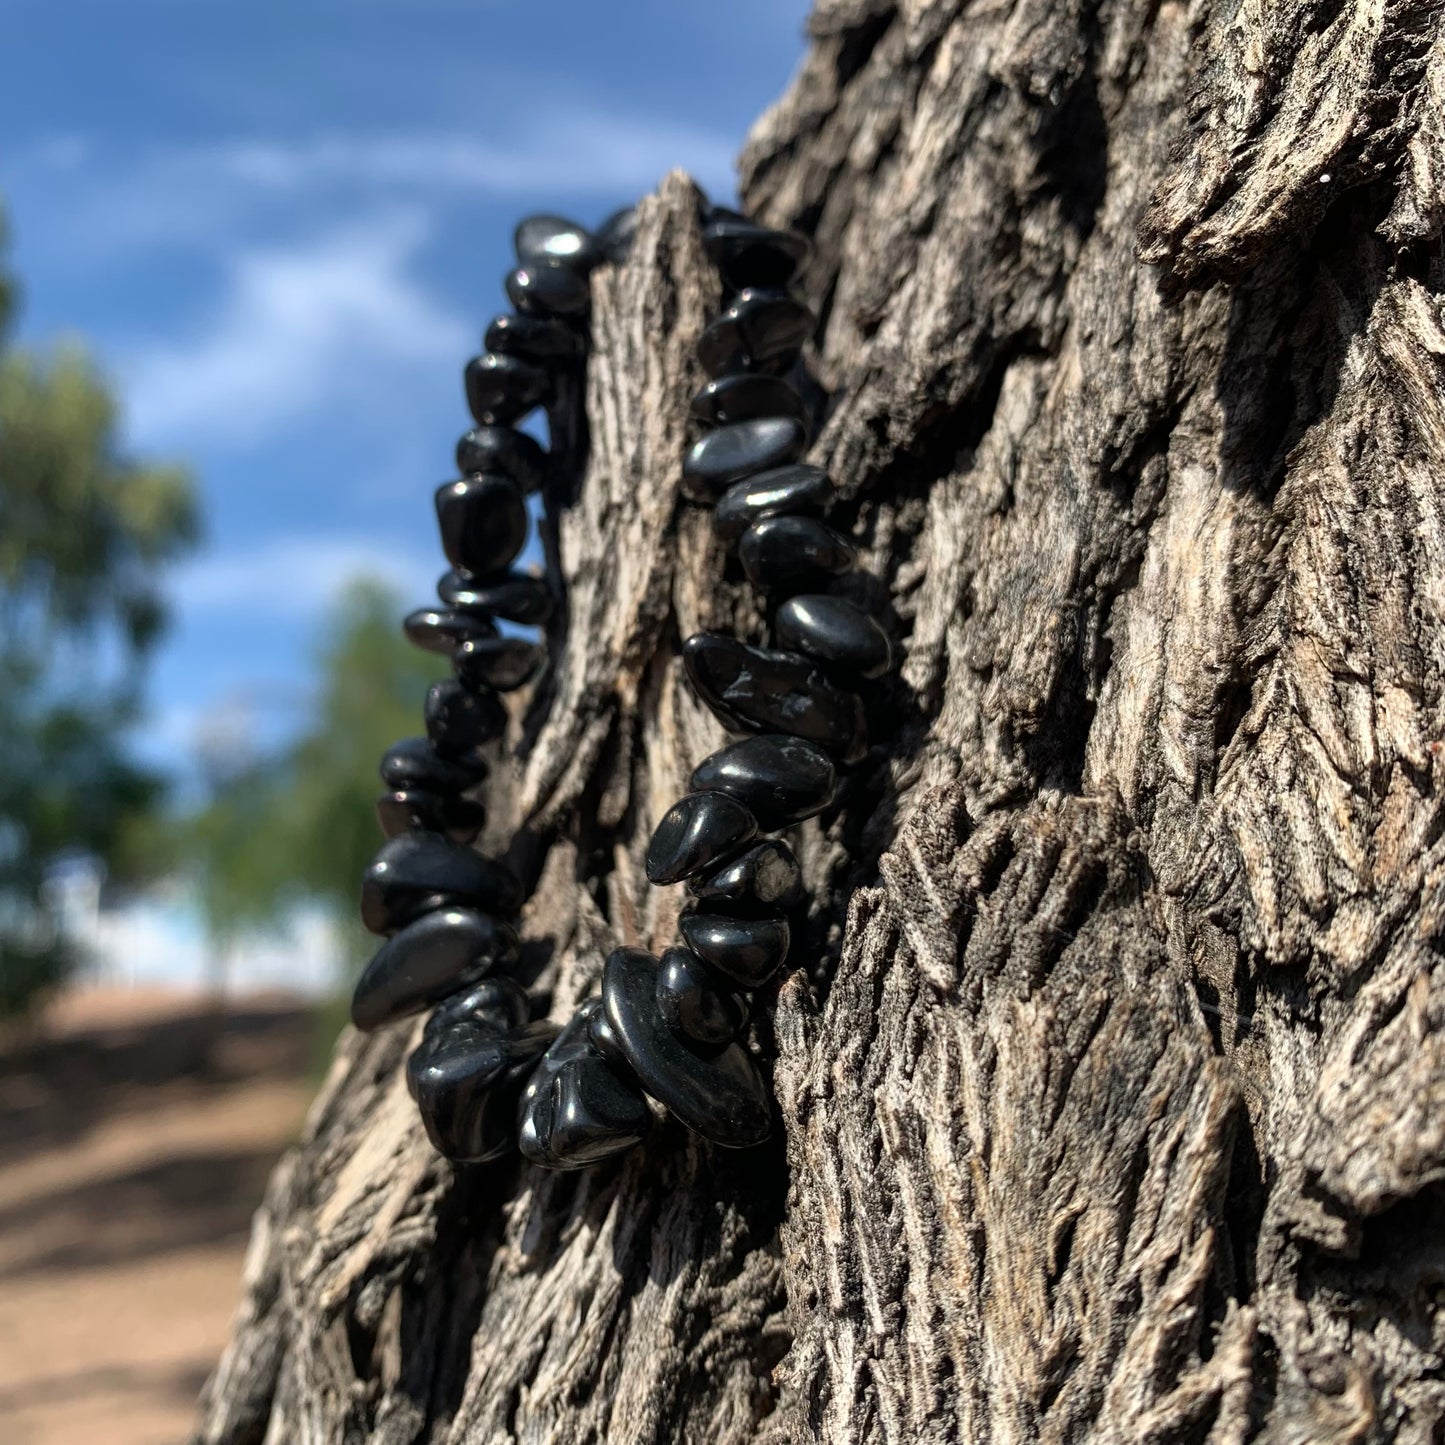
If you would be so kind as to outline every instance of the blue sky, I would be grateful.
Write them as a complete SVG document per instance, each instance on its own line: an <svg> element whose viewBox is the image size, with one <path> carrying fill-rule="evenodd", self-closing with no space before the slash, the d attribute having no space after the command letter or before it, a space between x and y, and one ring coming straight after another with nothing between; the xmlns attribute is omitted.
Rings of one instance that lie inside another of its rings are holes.
<svg viewBox="0 0 1445 1445"><path fill-rule="evenodd" d="M80 333L120 390L131 449L192 464L203 491L208 539L203 553L171 577L176 622L151 674L152 717L140 741L147 755L184 771L199 737L244 726L274 739L295 719L328 603L341 583L360 570L390 576L420 605L443 567L433 528L430 493L450 472L452 443L467 423L459 376L488 319L501 309L513 222L528 210L557 209L591 222L648 189L674 164L690 169L717 198L732 194L733 160L751 119L782 90L802 54L805 0L731 0L726 6L659 0L614 4L460 0L7 0L0 88L0 186L13 228L12 262L24 285L23 341Z"/></svg>

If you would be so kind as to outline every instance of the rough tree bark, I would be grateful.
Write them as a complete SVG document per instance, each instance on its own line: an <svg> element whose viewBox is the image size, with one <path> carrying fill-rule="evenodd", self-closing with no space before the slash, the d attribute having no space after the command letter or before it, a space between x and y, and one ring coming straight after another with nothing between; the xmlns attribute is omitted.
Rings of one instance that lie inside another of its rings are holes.
<svg viewBox="0 0 1445 1445"><path fill-rule="evenodd" d="M1349 1441L1445 1439L1445 822L1442 687L1445 683L1445 270L1445 2L1432 0L823 0L800 75L749 140L742 171L749 206L816 239L807 285L821 318L812 362L828 411L812 456L831 467L906 663L872 710L877 747L836 812L800 832L815 904L810 938L760 1026L776 1048L777 1147L732 1157L693 1145L675 1125L616 1168L559 1178L510 1164L458 1175L429 1152L400 1077L412 1030L344 1040L301 1143L279 1168L257 1221L234 1338L205 1396L195 1439L208 1445L337 1441ZM530 968L560 1018L595 982L608 947L669 940L678 898L644 887L640 855L650 827L721 732L680 683L676 639L701 625L757 628L760 614L677 487L694 338L716 297L683 177L648 201L632 261L596 277L589 474L556 539L570 607L559 670L515 731L513 791L494 800L499 837L538 885L526 915Z"/></svg>

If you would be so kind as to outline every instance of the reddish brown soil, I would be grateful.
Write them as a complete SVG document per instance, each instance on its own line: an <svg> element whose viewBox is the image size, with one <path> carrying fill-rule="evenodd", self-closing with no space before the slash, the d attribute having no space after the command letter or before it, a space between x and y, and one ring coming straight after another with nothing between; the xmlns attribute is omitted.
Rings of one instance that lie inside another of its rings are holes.
<svg viewBox="0 0 1445 1445"><path fill-rule="evenodd" d="M156 994L92 993L68 998L46 1019L42 1035L10 1044L0 1055L0 1442L7 1445L174 1445L185 1438L197 1392L221 1348L235 1303L249 1221L273 1161L298 1130L307 1100L314 1025L310 1010L277 998L240 1001L216 1019L192 1002Z"/></svg>

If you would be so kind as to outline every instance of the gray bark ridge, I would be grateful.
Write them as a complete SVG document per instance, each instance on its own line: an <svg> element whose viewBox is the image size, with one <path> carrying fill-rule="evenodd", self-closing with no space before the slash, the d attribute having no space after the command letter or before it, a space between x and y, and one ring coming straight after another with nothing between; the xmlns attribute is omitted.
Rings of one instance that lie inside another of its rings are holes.
<svg viewBox="0 0 1445 1445"><path fill-rule="evenodd" d="M821 315L812 364L829 406L812 458L828 466L905 662L871 709L879 745L832 816L797 840L815 902L805 946L758 1028L777 1055L778 1146L736 1157L699 1147L674 1126L614 1169L555 1179L515 1165L455 1173L427 1152L399 1074L409 1030L343 1042L307 1129L261 1206L233 1340L202 1402L196 1442L425 1441L1433 1442L1445 1431L1445 857L1441 749L1445 635L1445 317L1441 252L1445 6L1440 1L824 0L800 74L755 129L742 163L748 207L816 238L806 286ZM640 855L651 827L722 733L681 682L674 644L701 625L758 635L762 616L677 488L695 338L718 293L700 250L691 185L673 176L646 205L634 257L595 278L589 473L554 542L569 604L558 669L510 740L516 767L497 770L496 836L538 884L526 915L527 967L558 1018L593 986L608 947L669 941L679 898L645 886Z"/></svg>

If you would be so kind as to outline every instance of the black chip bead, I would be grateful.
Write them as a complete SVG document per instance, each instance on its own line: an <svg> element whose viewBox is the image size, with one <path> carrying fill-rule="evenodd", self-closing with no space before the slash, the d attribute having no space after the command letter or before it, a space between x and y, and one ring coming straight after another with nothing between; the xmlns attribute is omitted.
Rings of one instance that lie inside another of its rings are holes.
<svg viewBox="0 0 1445 1445"><path fill-rule="evenodd" d="M578 223L557 215L543 213L525 217L514 229L514 248L519 261L525 264L540 261L556 262L585 272L601 262L603 253L591 233Z"/></svg>
<svg viewBox="0 0 1445 1445"><path fill-rule="evenodd" d="M428 739L423 737L408 737L400 740L391 746L383 756L379 768L381 780L391 789L423 789L438 793L460 793L474 787L488 775L488 768L485 762L442 757Z"/></svg>
<svg viewBox="0 0 1445 1445"><path fill-rule="evenodd" d="M593 1048L626 1076L631 1077L631 1070L599 998L591 1001L588 1010L588 1039Z"/></svg>
<svg viewBox="0 0 1445 1445"><path fill-rule="evenodd" d="M806 739L850 762L856 762L866 751L866 728L862 703L858 695L836 686L814 662L798 655L752 647L720 634L698 633L684 641L683 658L691 683L703 701L730 727L746 732L781 732Z"/></svg>
<svg viewBox="0 0 1445 1445"><path fill-rule="evenodd" d="M816 323L812 311L785 291L749 288L742 290L729 306L706 327L697 343L697 356L709 375L716 378L735 371L776 372L788 369L811 334Z"/></svg>
<svg viewBox="0 0 1445 1445"><path fill-rule="evenodd" d="M482 474L443 484L435 491L435 503L443 549L453 566L481 577L505 568L519 553L527 538L528 510L521 489L507 476Z"/></svg>
<svg viewBox="0 0 1445 1445"><path fill-rule="evenodd" d="M478 614L456 609L423 608L410 613L403 621L403 632L411 642L425 650L450 658L462 643L474 639L498 636L497 631L488 618Z"/></svg>
<svg viewBox="0 0 1445 1445"><path fill-rule="evenodd" d="M671 948L663 954L657 975L656 994L659 1009L665 1022L676 1033L703 1047L725 1045L740 1035L747 1022L746 1002L723 983L703 960L685 948Z"/></svg>
<svg viewBox="0 0 1445 1445"><path fill-rule="evenodd" d="M501 864L433 833L418 830L385 841L363 874L361 912L363 924L372 932L383 936L394 932L416 915L424 901L436 895L452 902L504 915L513 913L522 901L521 887L514 875Z"/></svg>
<svg viewBox="0 0 1445 1445"><path fill-rule="evenodd" d="M768 1091L751 1055L736 1041L703 1058L667 1026L656 999L658 961L640 949L622 948L609 955L604 971L601 997L619 1047L643 1088L688 1127L721 1147L740 1148L760 1144L768 1137L771 1122Z"/></svg>
<svg viewBox="0 0 1445 1445"><path fill-rule="evenodd" d="M679 882L738 849L757 833L757 823L750 811L736 799L720 792L696 792L683 797L668 810L653 832L646 854L646 871L649 881L655 885L667 885Z"/></svg>
<svg viewBox="0 0 1445 1445"><path fill-rule="evenodd" d="M516 357L488 352L469 361L464 372L464 382L469 409L477 422L486 425L509 425L552 398L552 381L548 372Z"/></svg>
<svg viewBox="0 0 1445 1445"><path fill-rule="evenodd" d="M750 527L739 540L738 551L745 573L754 585L769 591L789 591L820 586L851 568L856 560L856 552L848 541L824 522L808 516L785 515L764 518Z"/></svg>
<svg viewBox="0 0 1445 1445"><path fill-rule="evenodd" d="M835 491L831 478L821 468L808 464L794 464L771 469L734 483L723 495L713 514L714 533L725 543L735 542L755 523L773 516L807 515L823 511L834 498Z"/></svg>
<svg viewBox="0 0 1445 1445"><path fill-rule="evenodd" d="M807 445L807 433L801 421L789 416L757 418L720 427L695 443L686 455L683 465L683 490L697 501L712 501L734 484L755 474L778 468L801 456Z"/></svg>
<svg viewBox="0 0 1445 1445"><path fill-rule="evenodd" d="M441 1000L426 1021L422 1037L432 1039L454 1032L480 1028L504 1033L523 1027L530 1020L530 1003L525 989L512 978L491 975L459 992L451 992Z"/></svg>
<svg viewBox="0 0 1445 1445"><path fill-rule="evenodd" d="M491 473L508 476L528 494L541 488L546 472L547 454L535 438L514 428L494 425L482 425L464 434L456 444L457 469L464 475Z"/></svg>
<svg viewBox="0 0 1445 1445"><path fill-rule="evenodd" d="M453 678L433 684L426 694L424 717L429 740L441 756L471 762L479 762L482 749L502 735L506 728L507 712L499 698L490 691L470 691Z"/></svg>
<svg viewBox="0 0 1445 1445"><path fill-rule="evenodd" d="M590 305L590 288L586 275L569 266L545 259L519 266L508 274L505 284L508 297L519 312L527 315L574 318L584 316Z"/></svg>
<svg viewBox="0 0 1445 1445"><path fill-rule="evenodd" d="M407 1081L433 1147L445 1157L460 1163L482 1163L505 1156L514 1146L518 1100L527 1079L557 1034L555 1026L544 1021L507 1029L481 1019L471 1027L426 1036L407 1062Z"/></svg>
<svg viewBox="0 0 1445 1445"><path fill-rule="evenodd" d="M804 896L800 869L791 849L779 839L766 839L712 871L693 877L688 884L689 890L703 903L729 903L743 908L788 909L796 906Z"/></svg>
<svg viewBox="0 0 1445 1445"><path fill-rule="evenodd" d="M548 317L505 314L497 317L489 324L484 337L484 346L490 352L509 355L542 365L571 361L584 356L586 349L586 339L582 331Z"/></svg>
<svg viewBox="0 0 1445 1445"><path fill-rule="evenodd" d="M516 958L517 936L509 926L473 909L447 908L418 917L387 940L369 962L352 994L351 1018L356 1027L366 1032L415 1013L486 976L495 968Z"/></svg>
<svg viewBox="0 0 1445 1445"><path fill-rule="evenodd" d="M793 232L770 230L742 217L719 216L704 227L702 239L707 253L729 284L736 287L747 286L780 287L790 280L807 257L809 245L805 238Z"/></svg>
<svg viewBox="0 0 1445 1445"><path fill-rule="evenodd" d="M588 1038L590 1018L596 1001L578 1011L552 1043L525 1086L518 1107L518 1144L525 1158L553 1169L581 1169L631 1149L644 1139L654 1119L641 1090L593 1049Z"/></svg>
<svg viewBox="0 0 1445 1445"><path fill-rule="evenodd" d="M826 752L808 740L784 734L765 734L735 741L707 757L694 769L689 786L696 791L709 790L728 794L747 806L756 818L760 831L771 832L786 828L823 810L834 798L836 787L836 768Z"/></svg>
<svg viewBox="0 0 1445 1445"><path fill-rule="evenodd" d="M545 579L516 571L483 580L454 569L444 574L437 583L438 597L450 607L486 612L519 624L538 625L546 622L554 609L553 593Z"/></svg>
<svg viewBox="0 0 1445 1445"><path fill-rule="evenodd" d="M489 688L499 692L510 691L522 686L534 676L547 656L545 650L536 644L514 636L474 640L463 644L456 650L453 659L455 670L463 684L474 691Z"/></svg>
<svg viewBox="0 0 1445 1445"><path fill-rule="evenodd" d="M683 914L679 921L679 928L685 942L698 957L746 988L759 988L774 975L786 957L790 942L790 927L786 918L774 916L734 917L719 913L697 911Z"/></svg>
<svg viewBox="0 0 1445 1445"><path fill-rule="evenodd" d="M788 417L801 423L807 420L806 409L800 395L792 385L780 377L742 373L710 381L693 396L690 405L691 415L699 421L715 425L724 425L761 418Z"/></svg>
<svg viewBox="0 0 1445 1445"><path fill-rule="evenodd" d="M804 653L839 668L870 678L880 677L890 669L892 662L892 644L887 634L876 620L860 607L846 599L824 595L804 594L790 598L779 607L774 622L775 638L782 647Z"/></svg>
<svg viewBox="0 0 1445 1445"><path fill-rule="evenodd" d="M594 240L606 259L615 264L626 261L637 229L638 221L635 207L624 207L614 212L597 227L594 233Z"/></svg>
<svg viewBox="0 0 1445 1445"><path fill-rule="evenodd" d="M486 822L486 810L482 804L470 799L436 793L419 787L387 791L376 802L376 813L379 825L385 837L392 838L415 828L438 832L459 843L469 843L477 837Z"/></svg>

